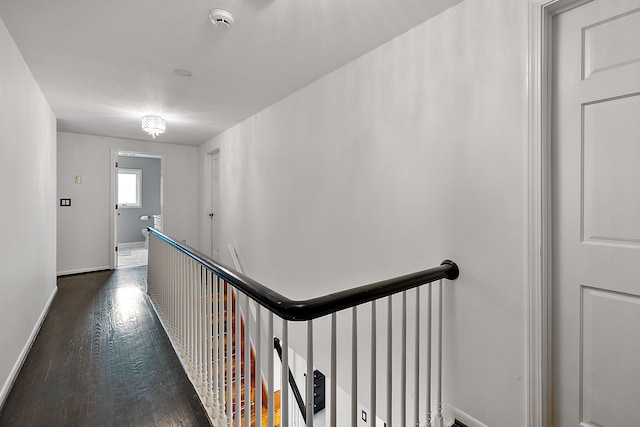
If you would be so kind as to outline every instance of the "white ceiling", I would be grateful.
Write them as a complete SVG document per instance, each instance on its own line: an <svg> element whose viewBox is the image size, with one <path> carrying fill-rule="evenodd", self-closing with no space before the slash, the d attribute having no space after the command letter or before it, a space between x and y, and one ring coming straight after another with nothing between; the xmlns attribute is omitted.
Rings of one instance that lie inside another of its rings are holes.
<svg viewBox="0 0 640 427"><path fill-rule="evenodd" d="M140 117L149 113L159 113L167 119L167 132L156 139L161 142L198 145L308 84L456 4L462 0L49 0L0 0L0 17L10 32L58 119L58 131L145 140L151 139L140 128ZM236 16L236 24L228 29L212 25L207 17L211 8L226 8ZM180 77L173 72L178 68L191 70L193 77Z"/></svg>

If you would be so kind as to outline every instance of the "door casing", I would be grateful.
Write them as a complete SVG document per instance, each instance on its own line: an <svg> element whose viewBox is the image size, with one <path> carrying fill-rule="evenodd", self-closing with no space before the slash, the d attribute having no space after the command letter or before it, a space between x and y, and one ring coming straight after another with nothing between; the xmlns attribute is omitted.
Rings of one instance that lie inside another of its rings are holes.
<svg viewBox="0 0 640 427"><path fill-rule="evenodd" d="M551 101L552 80L551 71L552 49L552 20L553 16L588 3L593 0L527 0L529 9L528 96L527 193L526 294L525 300L526 338L526 418L528 427L542 427L551 425L552 373L552 334L553 328L551 290L552 255L551 250L552 239L551 220L552 211L551 200L552 195L551 168Z"/></svg>
<svg viewBox="0 0 640 427"><path fill-rule="evenodd" d="M164 180L165 174L165 154L157 151L137 150L130 150L111 147L110 168L110 220L110 248L109 252L110 256L110 268L113 269L117 268L117 256L116 247L117 243L116 228L116 221L117 211L115 207L117 203L117 171L116 164L119 153L125 153L133 155L140 155L160 158L161 164L161 216L165 222L165 208L164 204L165 200L165 184Z"/></svg>

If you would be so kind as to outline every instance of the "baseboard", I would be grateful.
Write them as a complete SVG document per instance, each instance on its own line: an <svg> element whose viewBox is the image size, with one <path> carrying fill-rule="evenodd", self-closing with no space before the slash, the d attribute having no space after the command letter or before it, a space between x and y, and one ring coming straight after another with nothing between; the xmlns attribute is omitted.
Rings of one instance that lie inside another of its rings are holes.
<svg viewBox="0 0 640 427"><path fill-rule="evenodd" d="M130 249L137 248L144 248L145 242L143 241L140 241L136 242L118 243L118 248L121 249L132 248Z"/></svg>
<svg viewBox="0 0 640 427"><path fill-rule="evenodd" d="M443 416L445 420L445 426L454 426L456 420L462 422L465 426L470 427L487 427L487 425L483 423L462 411L444 402L443 407Z"/></svg>
<svg viewBox="0 0 640 427"><path fill-rule="evenodd" d="M0 408L2 408L10 391L33 344L38 334L51 305L52 302L57 292L57 286L55 286L53 291L48 300L25 345L0 392Z"/></svg>
<svg viewBox="0 0 640 427"><path fill-rule="evenodd" d="M94 272L98 271L111 270L111 266L106 265L108 266L101 266L78 269L73 270L61 271L57 272L57 277L61 276L77 274L83 273Z"/></svg>

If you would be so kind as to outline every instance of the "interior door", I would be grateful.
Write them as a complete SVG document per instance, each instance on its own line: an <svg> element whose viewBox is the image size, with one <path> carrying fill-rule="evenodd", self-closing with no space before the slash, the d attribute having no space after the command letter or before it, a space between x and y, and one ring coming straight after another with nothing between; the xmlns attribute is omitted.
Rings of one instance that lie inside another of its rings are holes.
<svg viewBox="0 0 640 427"><path fill-rule="evenodd" d="M640 425L640 230L640 0L596 0L554 17L552 153L553 209L553 377L554 395L553 414L555 426L611 427Z"/></svg>
<svg viewBox="0 0 640 427"><path fill-rule="evenodd" d="M212 191L211 198L211 212L209 215L211 219L211 257L215 260L220 260L220 217L219 213L220 207L220 153L217 152L212 155L212 185L211 187Z"/></svg>

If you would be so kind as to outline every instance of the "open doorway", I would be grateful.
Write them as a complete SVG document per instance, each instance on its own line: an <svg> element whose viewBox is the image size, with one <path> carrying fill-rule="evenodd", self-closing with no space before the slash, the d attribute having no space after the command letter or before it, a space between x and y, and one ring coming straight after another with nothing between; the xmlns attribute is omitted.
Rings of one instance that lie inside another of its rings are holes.
<svg viewBox="0 0 640 427"><path fill-rule="evenodd" d="M153 227L162 230L162 201L163 197L162 160L161 156L157 155L126 152L118 151L116 155L115 168L115 216L114 221L115 255L115 268L123 268L147 265L148 255L148 236L147 227Z"/></svg>

